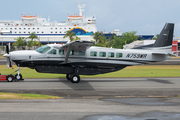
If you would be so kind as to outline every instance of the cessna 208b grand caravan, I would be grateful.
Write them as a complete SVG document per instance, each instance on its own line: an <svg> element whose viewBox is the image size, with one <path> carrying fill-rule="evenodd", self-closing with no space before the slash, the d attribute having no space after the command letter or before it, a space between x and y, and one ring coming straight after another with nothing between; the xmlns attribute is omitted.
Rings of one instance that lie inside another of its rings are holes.
<svg viewBox="0 0 180 120"><path fill-rule="evenodd" d="M157 62L165 60L170 58L173 37L174 27L174 23L166 23L155 43L150 45L136 47L132 49L118 49L99 47L92 46L93 43L88 41L75 41L68 43L64 45L58 44L48 44L41 47L35 50L14 51L10 53L7 48L7 53L3 56L7 58L7 66L11 66L11 61L15 62L18 67L28 67L34 69L38 72L43 73L49 73L66 74L66 78L73 83L77 83L81 80L79 75L93 75L100 74L117 71L129 66L142 64L146 64L152 62ZM16 75L16 79L21 79L22 77L18 69L18 74Z"/></svg>

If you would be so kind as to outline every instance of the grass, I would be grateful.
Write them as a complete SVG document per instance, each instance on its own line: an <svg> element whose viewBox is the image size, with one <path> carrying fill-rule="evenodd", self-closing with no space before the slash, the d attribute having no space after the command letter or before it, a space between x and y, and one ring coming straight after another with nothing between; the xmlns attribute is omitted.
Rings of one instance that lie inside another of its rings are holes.
<svg viewBox="0 0 180 120"><path fill-rule="evenodd" d="M0 100L11 99L59 99L63 97L52 96L46 95L32 94L21 94L17 93L19 94L13 93L8 93L0 92Z"/></svg>
<svg viewBox="0 0 180 120"><path fill-rule="evenodd" d="M95 78L100 77L98 78L107 77L180 77L180 65L139 65L135 66L130 66L125 68L125 69L118 71L110 73L105 74L93 75L87 76L89 75L81 75L82 78ZM34 69L25 68L21 70L21 74L23 75L23 78L65 78L66 75L64 74L55 74L39 73L34 70ZM7 69L6 65L0 65L0 73L3 74L17 74L13 72L16 70L8 69ZM15 68L16 68L16 66L12 66Z"/></svg>

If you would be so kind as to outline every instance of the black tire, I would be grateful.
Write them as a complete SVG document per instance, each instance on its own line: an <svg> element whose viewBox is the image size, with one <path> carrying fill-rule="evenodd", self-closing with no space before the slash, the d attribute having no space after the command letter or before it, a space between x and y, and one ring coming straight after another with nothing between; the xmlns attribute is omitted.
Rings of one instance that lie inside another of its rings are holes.
<svg viewBox="0 0 180 120"><path fill-rule="evenodd" d="M78 75L71 75L71 78L70 79L72 83L79 83L80 79L80 76Z"/></svg>
<svg viewBox="0 0 180 120"><path fill-rule="evenodd" d="M70 74L66 74L67 81L68 80L70 80L71 75Z"/></svg>
<svg viewBox="0 0 180 120"><path fill-rule="evenodd" d="M14 76L12 75L8 75L6 79L8 82L13 82L14 78Z"/></svg>
<svg viewBox="0 0 180 120"><path fill-rule="evenodd" d="M16 74L15 77L16 80L22 80L22 75L20 73L18 77L18 74Z"/></svg>

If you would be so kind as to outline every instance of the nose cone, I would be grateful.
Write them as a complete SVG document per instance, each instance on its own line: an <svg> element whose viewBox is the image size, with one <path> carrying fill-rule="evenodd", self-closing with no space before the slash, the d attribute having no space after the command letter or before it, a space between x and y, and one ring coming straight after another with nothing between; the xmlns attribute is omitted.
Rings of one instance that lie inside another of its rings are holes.
<svg viewBox="0 0 180 120"><path fill-rule="evenodd" d="M37 52L33 50L25 50L21 51L16 51L10 52L10 59L13 60L25 60L29 59L29 56L32 56L37 54Z"/></svg>
<svg viewBox="0 0 180 120"><path fill-rule="evenodd" d="M10 55L6 53L6 54L3 55L3 57L8 58L10 57Z"/></svg>

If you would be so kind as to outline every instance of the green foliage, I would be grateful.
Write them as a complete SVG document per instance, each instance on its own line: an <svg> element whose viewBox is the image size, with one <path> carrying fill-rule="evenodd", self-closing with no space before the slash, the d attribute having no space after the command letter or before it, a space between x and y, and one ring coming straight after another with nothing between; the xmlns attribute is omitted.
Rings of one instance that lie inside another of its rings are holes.
<svg viewBox="0 0 180 120"><path fill-rule="evenodd" d="M95 44L97 45L100 39L100 37L103 35L98 31L92 34L94 41L95 39Z"/></svg>
<svg viewBox="0 0 180 120"><path fill-rule="evenodd" d="M33 41L31 39L30 41L26 41L27 48L28 46L29 48L30 49L33 45Z"/></svg>
<svg viewBox="0 0 180 120"><path fill-rule="evenodd" d="M75 40L80 40L80 38L76 36L76 34L75 33L71 31L67 31L64 37L63 38L69 37L70 41L71 42Z"/></svg>
<svg viewBox="0 0 180 120"><path fill-rule="evenodd" d="M117 37L119 38L116 37L114 38L113 43L113 48L117 48L122 49L123 47L123 45L128 44L136 40L137 40L138 36L134 35L138 32L134 31L130 31L132 32L126 32L122 34L122 37Z"/></svg>
<svg viewBox="0 0 180 120"><path fill-rule="evenodd" d="M30 33L28 38L32 39L30 40L33 41L34 39L38 39L37 34L36 36L35 32L31 32L33 33Z"/></svg>
<svg viewBox="0 0 180 120"><path fill-rule="evenodd" d="M133 31L131 32L126 32L122 34L122 37L119 37L115 35L112 35L109 39L105 39L107 38L99 32L97 32L92 35L96 42L96 46L103 47L107 47L111 48L110 47L122 49L123 47L123 45L128 44L136 40L137 40L138 36L135 36L136 32L137 31Z"/></svg>
<svg viewBox="0 0 180 120"><path fill-rule="evenodd" d="M35 41L34 39L33 44L33 46L40 46L43 45L39 42L41 41Z"/></svg>
<svg viewBox="0 0 180 120"><path fill-rule="evenodd" d="M151 39L156 40L158 38L159 34L155 34L157 35Z"/></svg>
<svg viewBox="0 0 180 120"><path fill-rule="evenodd" d="M20 47L25 46L25 40L26 42L25 37L19 37L14 39L17 41L11 45L16 46L17 46L17 47L19 51Z"/></svg>

